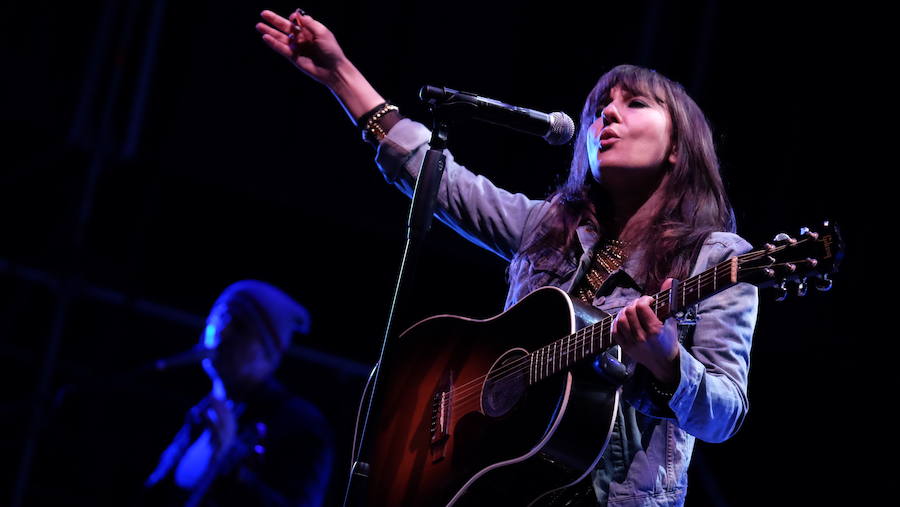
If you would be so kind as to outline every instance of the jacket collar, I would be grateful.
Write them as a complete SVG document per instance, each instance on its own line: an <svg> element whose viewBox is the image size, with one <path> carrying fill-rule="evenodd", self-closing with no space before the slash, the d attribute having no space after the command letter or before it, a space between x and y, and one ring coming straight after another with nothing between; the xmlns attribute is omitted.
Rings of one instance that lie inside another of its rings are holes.
<svg viewBox="0 0 900 507"><path fill-rule="evenodd" d="M604 291L605 286L609 285L616 286L629 286L642 291L641 285L637 283L635 277L640 262L641 252L632 252L626 260L622 267L611 273L601 288L601 295ZM579 280L588 269L593 256L594 249L597 245L600 239L598 234L592 225L588 223L583 223L575 230L581 247L582 254L579 263L578 275Z"/></svg>

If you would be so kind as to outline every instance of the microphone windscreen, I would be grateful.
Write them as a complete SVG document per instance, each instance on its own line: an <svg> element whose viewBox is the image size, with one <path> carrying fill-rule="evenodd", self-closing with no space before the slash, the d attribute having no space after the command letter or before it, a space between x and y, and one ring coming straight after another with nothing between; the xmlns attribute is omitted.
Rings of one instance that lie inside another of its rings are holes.
<svg viewBox="0 0 900 507"><path fill-rule="evenodd" d="M550 113L550 130L543 138L552 145L561 145L566 143L574 137L575 128L573 120L567 114L560 112Z"/></svg>

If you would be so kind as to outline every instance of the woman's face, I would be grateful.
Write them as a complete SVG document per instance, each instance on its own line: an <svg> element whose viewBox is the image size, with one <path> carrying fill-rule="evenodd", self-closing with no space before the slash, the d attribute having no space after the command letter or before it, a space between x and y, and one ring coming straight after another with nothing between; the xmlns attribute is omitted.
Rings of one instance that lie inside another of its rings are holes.
<svg viewBox="0 0 900 507"><path fill-rule="evenodd" d="M676 156L673 150L671 121L667 108L649 96L633 95L616 85L610 92L610 102L597 112L597 118L590 127L586 141L590 167L595 181L606 184L629 183L649 178L656 179L665 162L675 164Z"/></svg>

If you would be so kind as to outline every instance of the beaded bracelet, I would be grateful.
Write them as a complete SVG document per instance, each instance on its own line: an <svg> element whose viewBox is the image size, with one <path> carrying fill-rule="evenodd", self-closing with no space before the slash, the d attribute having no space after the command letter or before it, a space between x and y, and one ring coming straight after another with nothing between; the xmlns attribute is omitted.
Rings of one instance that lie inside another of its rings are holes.
<svg viewBox="0 0 900 507"><path fill-rule="evenodd" d="M364 141L376 144L382 140L387 134L379 120L391 111L399 111L398 107L388 102L384 102L375 108L366 113L359 118L358 125L362 131L362 137Z"/></svg>
<svg viewBox="0 0 900 507"><path fill-rule="evenodd" d="M677 385L672 388L668 388L672 390L671 391L667 389L665 390L659 385L655 379L651 379L649 382L651 390L654 394L662 399L668 400L672 398L677 390Z"/></svg>
<svg viewBox="0 0 900 507"><path fill-rule="evenodd" d="M361 130L365 128L365 125L369 118L372 116L382 108L391 103L387 101L376 106L359 117L356 122L357 125Z"/></svg>

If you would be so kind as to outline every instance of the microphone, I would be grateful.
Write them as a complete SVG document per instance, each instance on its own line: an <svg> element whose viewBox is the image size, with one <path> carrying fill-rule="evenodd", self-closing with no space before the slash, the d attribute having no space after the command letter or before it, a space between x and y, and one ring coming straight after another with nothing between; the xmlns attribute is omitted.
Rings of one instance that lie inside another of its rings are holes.
<svg viewBox="0 0 900 507"><path fill-rule="evenodd" d="M421 100L436 104L469 107L468 115L476 119L542 137L549 143L553 145L559 145L567 143L574 135L574 122L569 116L561 112L545 113L525 108L510 105L505 103L466 92L462 92L448 88L427 85L420 89L419 96Z"/></svg>
<svg viewBox="0 0 900 507"><path fill-rule="evenodd" d="M164 371L173 368L192 365L199 363L203 360L215 356L215 350L206 348L203 344L198 345L186 351L164 358L154 361L152 369L158 371Z"/></svg>

